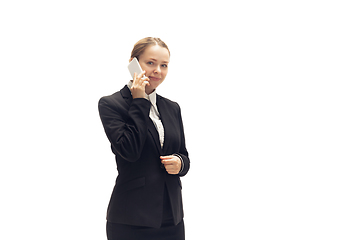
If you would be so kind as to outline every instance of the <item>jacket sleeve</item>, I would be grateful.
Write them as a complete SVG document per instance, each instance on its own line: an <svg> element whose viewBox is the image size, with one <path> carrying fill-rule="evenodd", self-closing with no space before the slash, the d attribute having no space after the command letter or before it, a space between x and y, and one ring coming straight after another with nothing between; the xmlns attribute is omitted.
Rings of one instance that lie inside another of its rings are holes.
<svg viewBox="0 0 360 240"><path fill-rule="evenodd" d="M181 170L178 174L180 176L185 176L189 170L190 166L190 160L188 154L188 152L186 148L184 131L180 107L179 106L178 118L180 127L181 137L181 143L180 150L177 154L176 152L175 155L179 155L181 157L182 163L183 164Z"/></svg>
<svg viewBox="0 0 360 240"><path fill-rule="evenodd" d="M133 99L129 107L127 106L123 106L118 102L112 99L104 97L99 100L98 108L101 120L106 134L111 144L112 149L115 154L128 161L133 162L137 161L139 159L146 140L147 132L147 121L149 114L151 104L148 100L141 98Z"/></svg>

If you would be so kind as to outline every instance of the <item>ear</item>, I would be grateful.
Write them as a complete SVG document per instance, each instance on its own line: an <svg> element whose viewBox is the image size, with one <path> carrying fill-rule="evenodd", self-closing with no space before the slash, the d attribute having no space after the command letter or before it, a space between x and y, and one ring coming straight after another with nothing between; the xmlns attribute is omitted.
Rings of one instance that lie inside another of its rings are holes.
<svg viewBox="0 0 360 240"><path fill-rule="evenodd" d="M128 61L130 62L134 59L132 58Z"/></svg>

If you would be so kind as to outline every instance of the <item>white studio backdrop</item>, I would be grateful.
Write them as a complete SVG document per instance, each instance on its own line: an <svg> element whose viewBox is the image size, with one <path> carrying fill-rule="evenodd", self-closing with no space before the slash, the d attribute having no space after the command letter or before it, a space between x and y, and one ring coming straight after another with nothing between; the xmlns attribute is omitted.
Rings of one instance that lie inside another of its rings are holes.
<svg viewBox="0 0 360 240"><path fill-rule="evenodd" d="M171 61L167 78L159 88L158 93L179 103L181 107L191 165L190 173L182 179L187 239L360 239L359 151L360 121L359 107L360 25L359 8L356 1L240 1L73 1L4 1L0 3L1 128L0 175L1 196L0 213L0 239L105 239L106 210L116 175L115 161L98 116L97 103L100 97L111 94L121 89L131 79L126 67L135 41L148 36L159 37L167 43L171 52Z"/></svg>

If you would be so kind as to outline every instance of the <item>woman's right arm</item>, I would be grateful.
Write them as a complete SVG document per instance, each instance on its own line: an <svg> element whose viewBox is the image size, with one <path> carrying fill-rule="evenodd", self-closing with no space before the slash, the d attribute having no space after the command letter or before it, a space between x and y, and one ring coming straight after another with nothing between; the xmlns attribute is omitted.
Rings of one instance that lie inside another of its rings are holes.
<svg viewBox="0 0 360 240"><path fill-rule="evenodd" d="M139 98L133 99L129 107L121 106L118 101L115 101L109 97L102 97L98 103L100 117L106 134L111 143L113 152L125 160L132 162L134 162L138 160L141 154L147 135L147 121L151 105L149 101L143 98Z"/></svg>
<svg viewBox="0 0 360 240"><path fill-rule="evenodd" d="M147 135L147 121L149 114L151 104L145 97L145 88L149 83L149 79L145 75L145 71L138 75L135 72L133 83L131 89L130 89L133 99L129 107L125 101L116 100L110 97L104 97L100 99L98 106L100 115L107 137L111 143L113 152L128 161L133 162L138 160L141 154Z"/></svg>

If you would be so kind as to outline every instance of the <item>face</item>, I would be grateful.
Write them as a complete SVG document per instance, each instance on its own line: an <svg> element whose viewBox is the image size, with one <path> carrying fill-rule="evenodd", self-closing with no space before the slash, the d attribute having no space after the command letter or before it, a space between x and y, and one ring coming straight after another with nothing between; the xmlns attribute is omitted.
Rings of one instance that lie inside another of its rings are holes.
<svg viewBox="0 0 360 240"><path fill-rule="evenodd" d="M168 65L170 60L169 51L165 48L157 45L153 45L146 48L144 52L140 55L138 60L143 71L146 71L146 76L151 80L149 81L150 85L145 87L146 93L149 94L155 90L164 80L168 72Z"/></svg>

